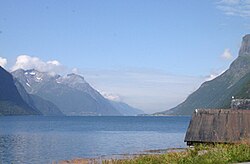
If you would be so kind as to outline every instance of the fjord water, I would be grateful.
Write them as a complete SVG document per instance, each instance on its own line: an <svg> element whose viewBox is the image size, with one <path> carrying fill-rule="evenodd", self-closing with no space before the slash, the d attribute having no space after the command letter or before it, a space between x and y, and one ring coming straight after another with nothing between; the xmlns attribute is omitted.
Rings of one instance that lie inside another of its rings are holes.
<svg viewBox="0 0 250 164"><path fill-rule="evenodd" d="M172 148L180 148L185 147L184 138L185 133L191 117L180 116L158 117L86 117L53 117L31 116L5 116L0 118L0 163L51 163L54 161L69 159L80 158L99 157L103 155L130 154L139 153L148 150Z"/></svg>

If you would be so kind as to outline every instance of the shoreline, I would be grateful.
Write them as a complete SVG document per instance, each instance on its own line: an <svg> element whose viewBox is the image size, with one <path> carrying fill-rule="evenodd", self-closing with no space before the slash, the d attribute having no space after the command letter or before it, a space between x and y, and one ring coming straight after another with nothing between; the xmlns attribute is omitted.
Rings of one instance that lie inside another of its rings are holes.
<svg viewBox="0 0 250 164"><path fill-rule="evenodd" d="M60 161L56 164L99 164L103 163L108 164L134 164L139 163L137 164L148 163L185 163L189 164L198 163L207 163L211 164L216 163L236 163L234 164L243 163L250 163L250 144L246 142L230 144L221 143L205 145L207 144L198 144L193 147L183 148L174 148L154 150L144 151L140 153L136 154L126 154L106 156L101 156L98 158L93 158L89 159L85 158L81 158L69 160Z"/></svg>
<svg viewBox="0 0 250 164"><path fill-rule="evenodd" d="M184 148L173 148L161 149L145 150L141 152L130 154L118 154L106 155L102 155L98 157L90 158L78 158L66 160L60 160L52 163L55 164L100 164L105 160L109 161L114 160L132 159L140 156L153 155L158 155L170 153L177 152L175 153L187 151L188 149L188 147Z"/></svg>

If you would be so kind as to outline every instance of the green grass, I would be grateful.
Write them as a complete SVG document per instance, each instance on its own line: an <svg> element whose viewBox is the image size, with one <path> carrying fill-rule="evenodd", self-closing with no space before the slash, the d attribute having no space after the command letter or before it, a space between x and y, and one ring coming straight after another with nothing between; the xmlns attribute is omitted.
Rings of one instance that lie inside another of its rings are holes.
<svg viewBox="0 0 250 164"><path fill-rule="evenodd" d="M108 160L103 161L103 164L165 164L218 164L222 164L242 162L250 161L250 145L248 144L217 144L215 145L196 145L195 147L184 152L173 152L165 154L159 155L144 155L130 159Z"/></svg>

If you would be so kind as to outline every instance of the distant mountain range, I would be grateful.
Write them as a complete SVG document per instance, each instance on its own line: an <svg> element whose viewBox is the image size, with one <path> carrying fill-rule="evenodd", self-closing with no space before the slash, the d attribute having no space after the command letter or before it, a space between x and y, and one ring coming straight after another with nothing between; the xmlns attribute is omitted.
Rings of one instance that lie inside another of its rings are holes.
<svg viewBox="0 0 250 164"><path fill-rule="evenodd" d="M145 113L141 110L133 107L123 102L113 101L110 100L110 102L112 105L113 106L121 113L122 113L123 116L135 116L144 114Z"/></svg>
<svg viewBox="0 0 250 164"><path fill-rule="evenodd" d="M40 98L46 100L47 104L43 103L39 104L45 108L54 104L54 109L59 109L66 115L82 116L83 115L106 116L114 116L135 115L143 113L142 111L134 108L124 103L118 102L112 102L105 98L97 91L88 84L82 76L75 74L69 74L65 76L62 76L45 72L40 72L33 69L29 70L25 70L20 69L11 73L17 80L25 89L28 93L32 95L33 99L39 102ZM124 104L122 105L116 105L118 104ZM23 89L19 89L20 91Z"/></svg>
<svg viewBox="0 0 250 164"><path fill-rule="evenodd" d="M70 74L63 76L46 72L40 72L34 69L28 70L24 70L20 69L12 72L12 75L1 67L0 68L0 115L74 115L79 116L84 115L107 116L122 116L144 114L141 110L132 107L124 103L111 101L105 98L97 91L88 84L82 76L75 74ZM250 34L243 37L242 44L237 58L223 74L212 80L204 82L200 87L200 88L193 93L183 102L172 109L156 113L153 115L192 115L193 110L201 108L229 108L230 106L232 95L236 98L250 98Z"/></svg>
<svg viewBox="0 0 250 164"><path fill-rule="evenodd" d="M204 82L200 87L200 88L190 95L184 102L173 108L162 112L156 113L153 115L191 115L194 109L205 108L209 109L210 108L230 108L230 106L232 95L236 98L250 98L250 33L249 35L244 36L240 50L237 59L231 64L229 69L227 70L221 75L214 79L210 81Z"/></svg>

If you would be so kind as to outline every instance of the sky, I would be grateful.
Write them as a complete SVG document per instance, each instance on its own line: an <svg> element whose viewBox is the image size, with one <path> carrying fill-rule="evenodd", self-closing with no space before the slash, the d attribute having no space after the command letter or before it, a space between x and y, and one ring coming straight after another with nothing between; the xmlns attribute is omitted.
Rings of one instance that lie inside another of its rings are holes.
<svg viewBox="0 0 250 164"><path fill-rule="evenodd" d="M232 61L237 57L242 37L250 31L250 0L244 0L177 0L173 1L161 0L71 0L44 0L40 1L28 0L23 1L17 0L0 0L0 64L10 71L20 68L27 69L34 68L44 71L53 71L62 75L68 73L73 72L83 75L90 84L108 98L124 102L150 113L167 110L181 102L190 94L198 88L202 82L214 78L227 69Z"/></svg>

